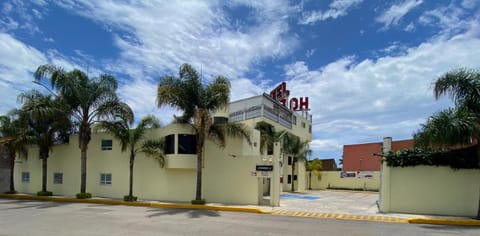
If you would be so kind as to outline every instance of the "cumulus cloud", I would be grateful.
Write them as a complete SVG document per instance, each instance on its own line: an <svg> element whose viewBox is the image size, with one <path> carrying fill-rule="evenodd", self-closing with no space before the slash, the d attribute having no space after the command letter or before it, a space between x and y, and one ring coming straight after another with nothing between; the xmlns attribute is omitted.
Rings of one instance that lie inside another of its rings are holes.
<svg viewBox="0 0 480 236"><path fill-rule="evenodd" d="M47 58L41 52L34 48L26 45L10 35L5 33L0 33L0 54L2 55L0 58L0 94L2 94L2 101L0 104L0 114L4 114L14 107L18 107L17 100L17 96L20 92L27 91L35 87L35 84L32 83L33 77L32 75L38 65L47 62Z"/></svg>
<svg viewBox="0 0 480 236"><path fill-rule="evenodd" d="M393 5L374 20L378 21L377 22L384 24L384 25L383 29L387 29L391 26L397 25L401 19L413 9L423 3L423 0L406 0L402 3Z"/></svg>
<svg viewBox="0 0 480 236"><path fill-rule="evenodd" d="M301 61L286 65L284 69L291 96L296 97L308 96L313 116L313 131L315 140L327 140L337 136L336 143L345 144L364 142L375 142L385 136L392 136L396 139L410 138L412 134L426 118L434 112L451 104L447 98L435 101L432 92L432 82L442 74L454 68L463 67L477 68L480 57L476 49L480 47L480 39L472 33L476 31L477 27L473 27L467 33L446 39L441 35L417 46L401 49L405 52L394 56L387 55L374 59L366 59L359 61L354 57L346 57L319 68L309 68L305 62ZM316 152L331 151L320 144L313 147ZM392 47L399 47L397 43Z"/></svg>
<svg viewBox="0 0 480 236"><path fill-rule="evenodd" d="M316 11L306 12L299 21L299 24L310 25L314 24L319 21L322 21L330 19L335 19L339 17L346 16L349 10L364 1L362 0L335 0L329 4L329 10L323 11Z"/></svg>
<svg viewBox="0 0 480 236"><path fill-rule="evenodd" d="M250 86L244 86L246 80L242 79L244 74L250 71L253 66L267 59L275 60L290 54L297 47L298 41L294 36L289 35L288 15L297 9L287 1L266 0L260 1L239 0L228 2L206 1L146 2L122 2L110 0L103 1L89 0L63 0L55 3L74 13L95 21L109 29L114 29L114 44L120 51L120 58L105 62L104 68L114 73L129 75L124 79L133 79L136 83L125 83L121 86L134 86L146 84L156 85L152 78L156 79L165 75L177 75L179 66L184 63L189 63L202 73L206 81L218 75L223 75L229 78L234 85L244 87L245 91L259 91L258 83L246 83ZM239 8L248 10L248 23L242 19L235 19L227 12ZM135 95L131 93L123 93L125 99L137 104ZM149 112L146 106L137 106L135 112L143 113ZM233 93L232 98L241 97L248 93L237 94ZM121 88L125 91L135 91L135 88Z"/></svg>

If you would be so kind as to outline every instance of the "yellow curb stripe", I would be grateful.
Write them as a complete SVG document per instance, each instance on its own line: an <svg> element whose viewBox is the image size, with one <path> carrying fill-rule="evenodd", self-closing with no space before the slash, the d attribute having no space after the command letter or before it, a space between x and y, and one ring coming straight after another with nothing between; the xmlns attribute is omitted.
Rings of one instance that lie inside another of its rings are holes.
<svg viewBox="0 0 480 236"><path fill-rule="evenodd" d="M425 218L409 218L407 223L424 224L430 224L449 225L453 225L472 226L480 226L480 220L454 219L445 219Z"/></svg>
<svg viewBox="0 0 480 236"><path fill-rule="evenodd" d="M271 214L271 212L256 208L235 207L223 206L199 205L186 204L164 203L135 202L127 202L119 200L101 199L81 199L61 197L52 196L54 197L38 196L28 195L6 194L0 194L0 197L17 199L32 200L38 200L62 202L90 203L98 204L114 205L137 206L163 208L186 209L200 209L222 211L241 212L252 213Z"/></svg>

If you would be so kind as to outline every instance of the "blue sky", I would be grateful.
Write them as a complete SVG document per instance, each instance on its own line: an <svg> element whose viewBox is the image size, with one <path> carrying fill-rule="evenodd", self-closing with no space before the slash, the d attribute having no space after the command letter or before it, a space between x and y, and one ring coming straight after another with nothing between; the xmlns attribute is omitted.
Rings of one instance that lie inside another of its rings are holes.
<svg viewBox="0 0 480 236"><path fill-rule="evenodd" d="M155 1L37 0L29 1L7 0L0 3L0 72L1 114L17 106L16 97L17 93L39 87L32 83L32 74L39 65L49 63L69 69L80 68L93 77L103 72L114 74L120 82L119 96L134 108L137 117L155 113L166 125L178 111L171 108L156 108L155 103L156 89L159 78L166 75L176 75L181 63L189 63L202 72L206 81L216 75L225 75L232 81L232 101L267 92L284 80L294 97L309 97L313 123L312 157L341 159L343 145L366 142L380 142L384 136L391 136L394 140L408 139L433 112L452 105L447 99L434 100L431 83L445 72L459 67L480 68L480 3L476 0L396 0L392 1L372 0L348 0L302 1L271 0L259 1L240 0L228 1Z"/></svg>

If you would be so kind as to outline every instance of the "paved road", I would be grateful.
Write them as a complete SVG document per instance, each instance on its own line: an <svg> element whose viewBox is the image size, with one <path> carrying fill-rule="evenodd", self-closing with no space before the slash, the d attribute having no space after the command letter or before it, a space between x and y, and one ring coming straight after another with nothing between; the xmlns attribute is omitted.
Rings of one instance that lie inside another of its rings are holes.
<svg viewBox="0 0 480 236"><path fill-rule="evenodd" d="M422 225L417 225L335 220L292 217L244 213L237 213L195 210L163 209L141 207L113 206L89 204L28 201L22 200L0 199L0 236L33 235L37 236L50 235L171 235L310 235L431 235L480 235L480 228Z"/></svg>

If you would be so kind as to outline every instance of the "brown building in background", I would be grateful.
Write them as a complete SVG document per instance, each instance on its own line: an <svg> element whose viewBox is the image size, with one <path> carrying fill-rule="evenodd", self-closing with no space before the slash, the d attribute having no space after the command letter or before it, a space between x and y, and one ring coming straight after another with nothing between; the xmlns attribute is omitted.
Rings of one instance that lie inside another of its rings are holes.
<svg viewBox="0 0 480 236"><path fill-rule="evenodd" d="M325 159L321 160L322 162L322 170L325 171L336 171L337 169L337 165L335 161L335 159Z"/></svg>
<svg viewBox="0 0 480 236"><path fill-rule="evenodd" d="M376 143L369 143L361 144L343 145L343 171L380 171L381 163L380 156L374 154L381 154L382 150L382 142ZM392 151L397 151L405 149L413 148L414 143L413 139L406 140L392 141Z"/></svg>

